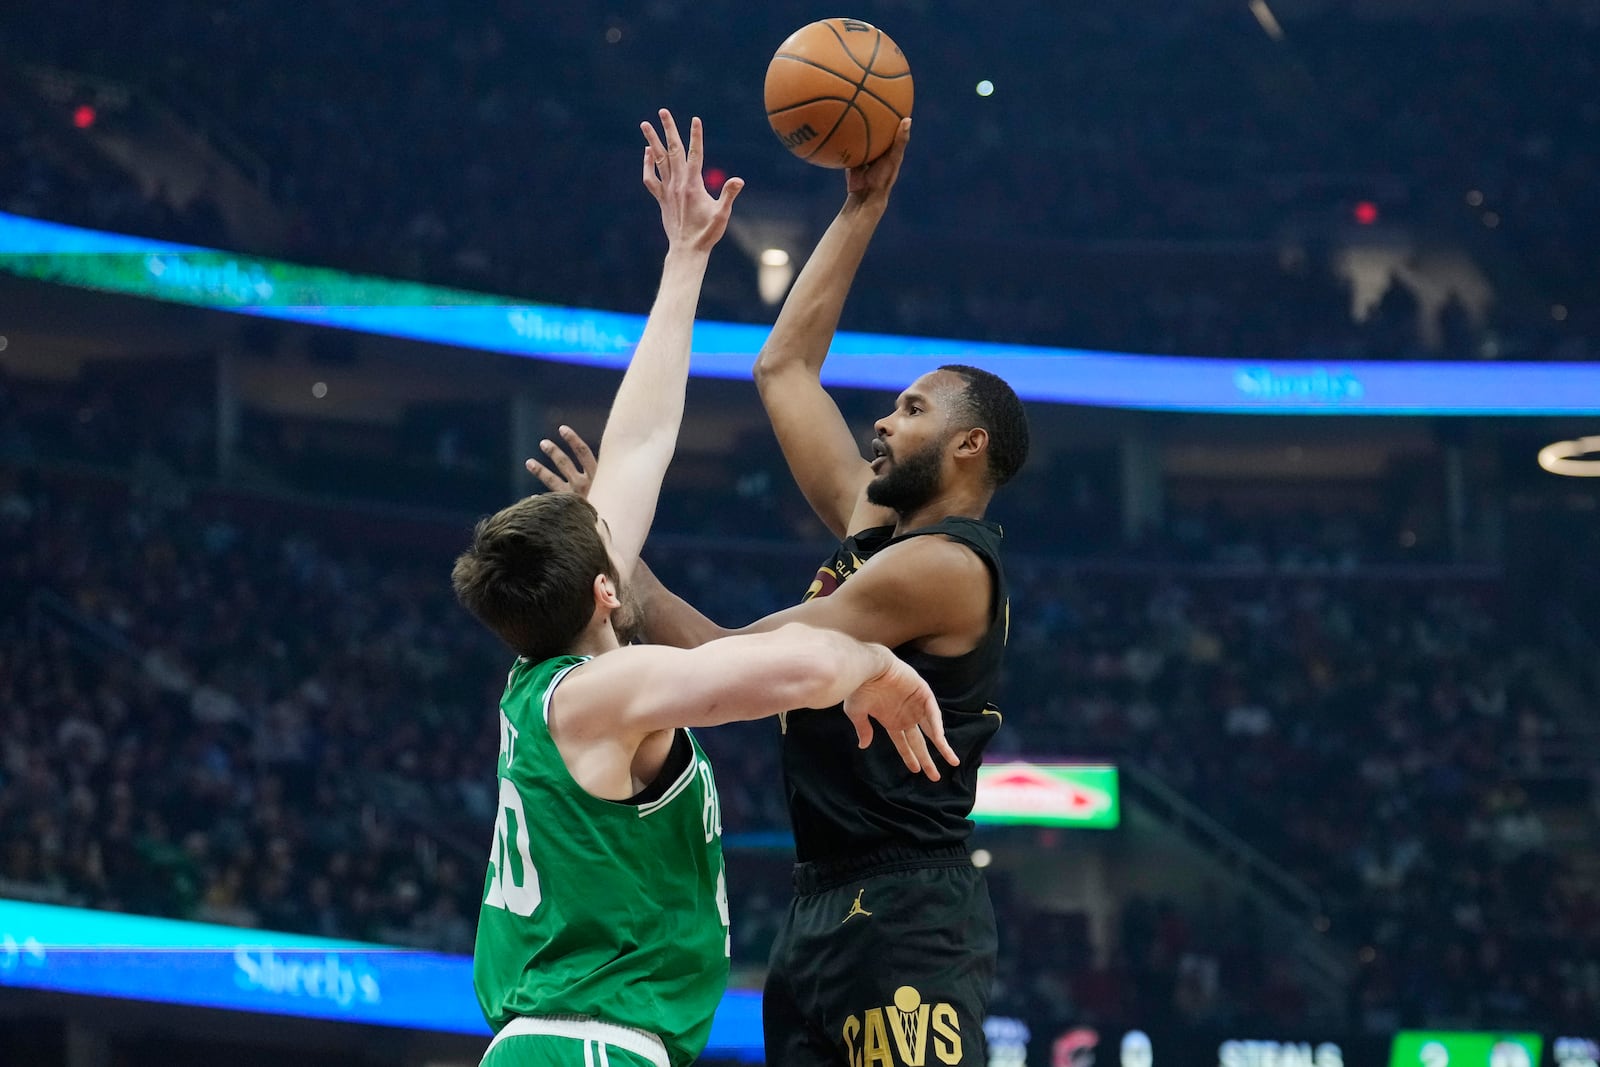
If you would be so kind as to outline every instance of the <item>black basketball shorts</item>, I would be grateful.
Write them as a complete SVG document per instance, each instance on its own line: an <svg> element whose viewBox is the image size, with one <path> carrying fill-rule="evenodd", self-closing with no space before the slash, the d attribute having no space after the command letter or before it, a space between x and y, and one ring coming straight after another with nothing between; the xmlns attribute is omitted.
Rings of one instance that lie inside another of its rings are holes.
<svg viewBox="0 0 1600 1067"><path fill-rule="evenodd" d="M997 942L993 909L982 873L973 866L965 847L935 851L881 853L854 864L796 866L796 895L775 940L763 1004L767 1064L776 1067L985 1067L983 1024L994 974Z"/></svg>

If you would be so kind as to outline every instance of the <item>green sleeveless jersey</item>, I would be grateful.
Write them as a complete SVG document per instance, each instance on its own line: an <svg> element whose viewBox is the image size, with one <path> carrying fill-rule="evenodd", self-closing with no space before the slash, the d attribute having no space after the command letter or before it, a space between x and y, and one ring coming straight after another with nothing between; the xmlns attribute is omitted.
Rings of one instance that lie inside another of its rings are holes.
<svg viewBox="0 0 1600 1067"><path fill-rule="evenodd" d="M538 663L519 660L511 671L500 707L499 807L475 945L474 987L485 1017L496 1032L515 1016L580 1016L636 1028L660 1036L675 1067L690 1063L703 1050L729 975L729 929L721 841L720 806L709 762L691 736L691 763L651 801L636 805L599 799L586 792L572 778L547 728L549 701L564 674L586 657L561 656Z"/></svg>

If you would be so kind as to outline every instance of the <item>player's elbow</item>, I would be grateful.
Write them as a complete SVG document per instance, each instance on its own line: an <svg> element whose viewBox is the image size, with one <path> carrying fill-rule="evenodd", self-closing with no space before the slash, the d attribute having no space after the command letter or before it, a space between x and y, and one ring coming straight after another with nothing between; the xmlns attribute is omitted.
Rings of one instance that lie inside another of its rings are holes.
<svg viewBox="0 0 1600 1067"><path fill-rule="evenodd" d="M808 367L802 355L790 346L769 344L761 349L752 368L752 374L758 389L763 392L778 385L790 374L805 373L816 379L817 374Z"/></svg>
<svg viewBox="0 0 1600 1067"><path fill-rule="evenodd" d="M774 361L767 349L763 348L759 353L752 368L752 376L759 391L765 392L772 380L776 369Z"/></svg>

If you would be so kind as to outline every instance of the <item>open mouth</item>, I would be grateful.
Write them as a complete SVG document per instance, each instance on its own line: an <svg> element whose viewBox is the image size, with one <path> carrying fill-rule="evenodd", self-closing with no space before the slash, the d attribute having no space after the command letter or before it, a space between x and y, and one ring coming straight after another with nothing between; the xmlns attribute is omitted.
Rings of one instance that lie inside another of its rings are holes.
<svg viewBox="0 0 1600 1067"><path fill-rule="evenodd" d="M872 457L870 464L871 469L875 472L879 471L882 466L886 465L890 458L888 448L882 438L874 438L870 444L870 450Z"/></svg>

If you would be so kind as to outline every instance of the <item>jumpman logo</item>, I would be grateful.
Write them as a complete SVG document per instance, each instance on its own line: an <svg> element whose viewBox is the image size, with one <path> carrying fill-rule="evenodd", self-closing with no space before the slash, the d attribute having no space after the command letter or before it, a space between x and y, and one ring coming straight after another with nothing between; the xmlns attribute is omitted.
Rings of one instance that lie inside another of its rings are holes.
<svg viewBox="0 0 1600 1067"><path fill-rule="evenodd" d="M858 915L863 916L871 916L873 913L867 910L862 907L862 897L864 889L858 891L857 895L851 906L850 910L841 922L841 924Z"/></svg>

